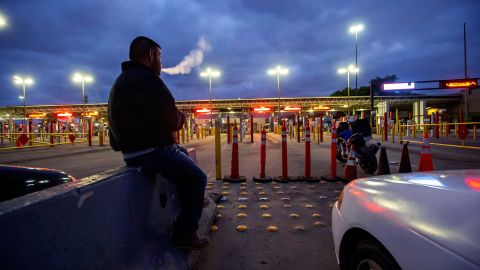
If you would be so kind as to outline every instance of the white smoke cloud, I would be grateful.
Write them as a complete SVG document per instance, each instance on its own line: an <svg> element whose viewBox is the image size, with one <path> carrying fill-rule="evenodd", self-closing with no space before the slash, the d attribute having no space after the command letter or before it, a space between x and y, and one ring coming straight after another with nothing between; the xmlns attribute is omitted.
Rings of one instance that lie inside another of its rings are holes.
<svg viewBox="0 0 480 270"><path fill-rule="evenodd" d="M189 74L194 67L199 65L203 62L204 52L211 50L211 45L204 36L201 36L197 44L197 48L191 50L189 54L183 58L181 62L174 67L162 68L162 72L172 75L179 74Z"/></svg>

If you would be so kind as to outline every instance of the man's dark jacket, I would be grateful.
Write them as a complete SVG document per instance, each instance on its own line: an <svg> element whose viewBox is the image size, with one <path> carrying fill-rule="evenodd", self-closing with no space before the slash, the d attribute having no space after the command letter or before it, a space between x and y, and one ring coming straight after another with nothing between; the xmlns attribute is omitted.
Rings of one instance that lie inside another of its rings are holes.
<svg viewBox="0 0 480 270"><path fill-rule="evenodd" d="M160 78L150 69L146 66L135 62L127 61L122 64L122 72L114 83L110 93L108 105L108 116L110 133L110 143L114 151L121 151L126 153L151 148L164 146L175 142L173 132L179 130L183 126L185 119L184 114L177 109L175 105L175 101L170 91Z"/></svg>

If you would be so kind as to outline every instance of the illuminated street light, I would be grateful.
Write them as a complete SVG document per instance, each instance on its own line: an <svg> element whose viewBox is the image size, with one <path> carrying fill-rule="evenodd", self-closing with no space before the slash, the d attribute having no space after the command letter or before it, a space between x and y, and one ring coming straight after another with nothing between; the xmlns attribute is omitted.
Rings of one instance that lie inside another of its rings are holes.
<svg viewBox="0 0 480 270"><path fill-rule="evenodd" d="M206 70L200 73L200 76L203 77L208 77L209 79L210 97L210 119L211 121L210 124L211 129L213 124L212 116L212 112L213 108L212 103L212 78L215 78L220 76L221 74L221 72L217 70L214 70L210 68L207 68Z"/></svg>
<svg viewBox="0 0 480 270"><path fill-rule="evenodd" d="M347 73L347 90L348 94L347 103L347 112L348 110L347 116L350 116L350 73L355 73L356 75L359 71L357 67L356 69L353 65L350 65L346 68L342 68L338 69L338 72L339 74L343 74Z"/></svg>
<svg viewBox="0 0 480 270"><path fill-rule="evenodd" d="M7 26L7 22L5 17L0 14L0 29L3 28L5 28Z"/></svg>
<svg viewBox="0 0 480 270"><path fill-rule="evenodd" d="M268 75L273 76L277 76L277 81L278 99L278 110L280 110L280 75L287 75L289 72L289 70L280 66L277 66L276 68L268 70L267 73Z"/></svg>
<svg viewBox="0 0 480 270"><path fill-rule="evenodd" d="M93 78L89 75L79 74L81 73L75 73L72 78L72 81L76 83L81 83L82 87L82 102L84 106L85 104L85 86L84 86L86 81L88 83L93 82Z"/></svg>
<svg viewBox="0 0 480 270"><path fill-rule="evenodd" d="M351 27L350 28L350 33L355 33L355 68L358 68L358 32L362 31L364 28L365 27L361 24L359 24ZM355 89L358 89L358 77L356 73L355 78Z"/></svg>
<svg viewBox="0 0 480 270"><path fill-rule="evenodd" d="M28 77L24 78L16 75L13 77L15 85L21 85L22 87L23 92L23 96L21 96L22 101L23 99L24 115L24 122L26 118L26 85L31 85L34 83L33 79Z"/></svg>

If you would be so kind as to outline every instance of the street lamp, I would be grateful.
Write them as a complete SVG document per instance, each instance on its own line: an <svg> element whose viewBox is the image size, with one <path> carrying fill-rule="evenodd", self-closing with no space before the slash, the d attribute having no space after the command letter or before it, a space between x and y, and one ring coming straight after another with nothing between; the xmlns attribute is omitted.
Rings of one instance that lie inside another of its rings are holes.
<svg viewBox="0 0 480 270"><path fill-rule="evenodd" d="M277 80L278 98L278 109L280 112L280 75L285 75L289 73L289 70L280 66L277 66L276 68L268 70L267 73L268 75L273 76L277 76Z"/></svg>
<svg viewBox="0 0 480 270"><path fill-rule="evenodd" d="M212 115L212 109L213 111L212 102L212 78L215 78L220 76L221 74L221 72L217 70L214 70L210 68L207 68L206 70L200 73L200 76L203 77L208 77L209 79L210 98L210 117L211 123L210 121L210 126L211 128L213 124Z"/></svg>
<svg viewBox="0 0 480 270"><path fill-rule="evenodd" d="M33 79L28 77L24 78L16 75L13 77L15 85L22 85L23 95L21 99L23 100L24 114L24 122L26 118L26 85L30 85L34 83Z"/></svg>
<svg viewBox="0 0 480 270"><path fill-rule="evenodd" d="M361 24L359 24L351 27L350 28L350 33L355 33L355 68L358 68L358 32L362 31L364 28L365 27ZM355 78L355 89L358 89L358 78L356 73Z"/></svg>
<svg viewBox="0 0 480 270"><path fill-rule="evenodd" d="M3 28L5 28L7 26L7 22L5 17L0 14L0 29Z"/></svg>
<svg viewBox="0 0 480 270"><path fill-rule="evenodd" d="M346 68L342 68L338 69L338 73L341 74L343 74L347 73L347 90L348 94L347 105L347 112L348 110L347 116L350 116L350 74L351 72L356 74L359 72L358 68L357 68L352 65L350 65Z"/></svg>
<svg viewBox="0 0 480 270"><path fill-rule="evenodd" d="M84 91L86 81L88 83L93 82L93 78L89 75L82 74L78 73L75 73L72 77L73 82L77 83L81 83L82 89L82 102L84 106L85 104L85 89Z"/></svg>

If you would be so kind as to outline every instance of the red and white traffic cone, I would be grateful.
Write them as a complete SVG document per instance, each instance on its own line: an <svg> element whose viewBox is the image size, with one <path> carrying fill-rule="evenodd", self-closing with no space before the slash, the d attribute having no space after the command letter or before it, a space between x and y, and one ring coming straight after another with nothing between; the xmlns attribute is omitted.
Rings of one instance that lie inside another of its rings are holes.
<svg viewBox="0 0 480 270"><path fill-rule="evenodd" d="M420 172L427 171L433 171L434 169L432 157L432 154L430 150L429 140L428 133L424 131L424 136L421 154L420 158L419 169Z"/></svg>
<svg viewBox="0 0 480 270"><path fill-rule="evenodd" d="M287 150L287 143L286 132L285 121L283 121L282 130L282 176L277 176L272 179L276 182L288 182L292 181L292 178L288 176L288 169Z"/></svg>
<svg viewBox="0 0 480 270"><path fill-rule="evenodd" d="M253 181L258 182L268 182L273 180L273 178L269 176L266 176L265 172L266 158L266 130L262 128L261 135L261 142L260 161L261 168L260 171L260 176L258 177L253 176Z"/></svg>
<svg viewBox="0 0 480 270"><path fill-rule="evenodd" d="M311 141L310 134L311 129L310 128L309 121L307 118L306 122L305 131L305 159L304 172L304 176L302 177L298 177L297 180L302 181L313 182L321 180L317 177L312 177L311 174L311 156L310 145Z"/></svg>
<svg viewBox="0 0 480 270"><path fill-rule="evenodd" d="M336 161L337 141L337 134L336 126L335 122L332 123L331 134L331 151L330 155L331 161L331 165L330 169L331 175L329 176L322 176L321 179L328 181L335 181L339 180L339 179L336 174Z"/></svg>
<svg viewBox="0 0 480 270"><path fill-rule="evenodd" d="M350 154L347 161L346 165L344 168L344 173L342 179L344 181L349 182L357 178L356 158L355 146L353 144L351 147Z"/></svg>
<svg viewBox="0 0 480 270"><path fill-rule="evenodd" d="M246 180L245 176L240 176L239 173L239 162L238 141L238 129L235 122L233 133L232 153L231 166L231 174L229 175L224 176L223 180L225 181L234 183L245 182Z"/></svg>

